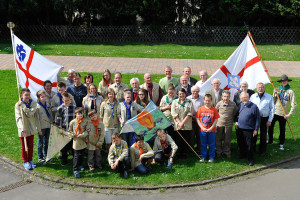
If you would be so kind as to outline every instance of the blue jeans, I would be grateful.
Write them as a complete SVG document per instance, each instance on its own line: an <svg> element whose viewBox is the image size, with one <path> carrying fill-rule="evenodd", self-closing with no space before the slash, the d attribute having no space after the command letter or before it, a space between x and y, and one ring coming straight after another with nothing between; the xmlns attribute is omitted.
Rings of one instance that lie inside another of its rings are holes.
<svg viewBox="0 0 300 200"><path fill-rule="evenodd" d="M47 129L43 129L40 131L44 134L40 135L38 135L38 146L37 144L38 152L38 158L40 159L44 159L42 158L47 156L48 144L49 137L50 133L50 128L45 128Z"/></svg>
<svg viewBox="0 0 300 200"><path fill-rule="evenodd" d="M206 159L207 155L207 144L209 147L209 159L214 159L215 157L215 144L216 132L205 132L199 131L199 133L201 141L201 155L203 159Z"/></svg>
<svg viewBox="0 0 300 200"><path fill-rule="evenodd" d="M148 170L147 169L143 164L141 164L134 169L141 174L146 174Z"/></svg>

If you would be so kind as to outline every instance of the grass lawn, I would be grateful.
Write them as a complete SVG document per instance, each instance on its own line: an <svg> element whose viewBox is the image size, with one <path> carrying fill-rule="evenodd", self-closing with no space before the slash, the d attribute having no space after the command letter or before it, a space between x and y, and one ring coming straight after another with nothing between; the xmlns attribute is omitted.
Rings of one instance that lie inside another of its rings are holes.
<svg viewBox="0 0 300 200"><path fill-rule="evenodd" d="M89 44L55 43L40 43L24 41L24 42L42 55L75 56L86 56L109 57L127 57L150 58L167 58L190 59L227 59L232 54L239 44L195 44L191 45L177 44L151 44L133 43L111 44ZM287 61L300 61L300 44L270 44L272 45L257 44L259 50L264 60ZM12 47L10 42L0 42L0 54L12 54Z"/></svg>
<svg viewBox="0 0 300 200"><path fill-rule="evenodd" d="M120 177L118 173L115 173L110 170L107 161L107 155L103 154L102 164L104 169L91 174L88 170L81 173L82 177L75 180L73 173L71 163L64 167L62 167L57 159L53 162L46 165L39 165L34 171L50 176L53 176L80 182L89 183L95 183L99 185L121 185L125 186L136 185L149 185L172 184L206 180L243 171L251 168L246 160L239 160L235 158L237 154L237 147L235 133L233 131L232 146L232 159L222 158L215 159L215 163L200 163L196 156L190 153L187 161L175 161L173 169L169 170L157 165L153 166L153 172L148 175L140 175L136 173L130 173L130 178L126 180ZM15 72L10 70L2 70L0 73L1 77L0 82L2 86L0 90L1 94L0 99L0 154L20 164L22 163L20 149L20 144L14 117L14 106L18 99L16 84L16 79ZM267 147L267 154L263 159L255 153L255 166L260 166L292 156L299 155L300 151L300 140L298 139L300 135L300 129L297 125L300 121L300 115L298 111L296 115L291 117L290 121L294 133L297 139L296 143L292 138L291 133L287 125L285 150L281 152L278 148L278 141L279 130L277 122L275 129L274 144ZM300 78L292 78L291 86L297 96L297 101L300 102L300 87ZM133 75L123 75L123 82L129 85L129 80L133 77L139 77L141 81L143 75L139 74ZM34 148L34 156L33 160L37 162L37 138L35 135ZM94 81L97 85L100 81L101 74L94 73ZM164 75L153 75L153 81L156 82ZM271 93L272 89L270 83L267 86L267 92ZM274 82L279 78L273 77ZM85 160L85 168L87 169L86 158ZM280 86L276 81L276 86ZM83 76L87 73L82 73ZM71 162L71 158L68 160Z"/></svg>

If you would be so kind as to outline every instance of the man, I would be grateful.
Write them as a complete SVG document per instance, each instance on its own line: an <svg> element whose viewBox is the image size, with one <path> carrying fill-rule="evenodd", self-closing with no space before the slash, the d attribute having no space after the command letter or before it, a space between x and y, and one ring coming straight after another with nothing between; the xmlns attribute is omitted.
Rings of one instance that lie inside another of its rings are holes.
<svg viewBox="0 0 300 200"><path fill-rule="evenodd" d="M152 82L152 77L150 73L145 73L144 75L144 79L145 83L141 85L141 89L142 88L148 91L150 98L153 101L155 105L159 106L160 104L161 99L163 96L163 92L159 84Z"/></svg>
<svg viewBox="0 0 300 200"><path fill-rule="evenodd" d="M203 70L202 70L198 73L200 74L200 78L201 80L196 83L196 84L200 89L202 85L207 81L207 77L208 77L207 71Z"/></svg>
<svg viewBox="0 0 300 200"><path fill-rule="evenodd" d="M191 92L192 94L186 98L190 100L191 100L193 104L193 112L192 123L193 129L190 143L192 147L193 145L194 147L195 140L194 142L195 135L196 137L197 148L196 150L197 152L201 152L201 143L199 133L198 134L199 127L197 123L196 117L195 116L199 108L204 105L203 97L200 95L199 94L200 90L198 86L194 85L193 87L192 85Z"/></svg>
<svg viewBox="0 0 300 200"><path fill-rule="evenodd" d="M186 92L186 96L190 96L191 94L191 85L188 84L188 77L184 75L180 77L180 85L178 85L175 89L175 93L177 96L178 91L182 88L185 89Z"/></svg>
<svg viewBox="0 0 300 200"><path fill-rule="evenodd" d="M191 73L191 68L189 67L185 67L183 71L183 75L184 75L188 77L188 83L191 87L192 86L196 84L198 80L194 78L190 77Z"/></svg>
<svg viewBox="0 0 300 200"><path fill-rule="evenodd" d="M222 93L222 99L221 101L217 103L216 108L219 113L220 117L217 123L216 140L216 156L219 157L223 154L228 158L231 158L231 152L230 148L231 144L232 129L234 118L237 112L237 107L235 103L231 101L230 100L230 91L224 90ZM223 136L224 134L224 142L222 145Z"/></svg>
<svg viewBox="0 0 300 200"><path fill-rule="evenodd" d="M234 94L234 98L233 100L236 104L238 107L241 102L240 99L240 95L242 91L243 93L243 91L248 93L250 98L255 92L253 90L249 89L248 88L248 83L245 81L243 81L240 85L240 90Z"/></svg>
<svg viewBox="0 0 300 200"><path fill-rule="evenodd" d="M129 88L127 84L122 83L122 74L120 72L116 72L114 75L114 79L115 83L112 84L108 87L111 88L115 91L116 99L120 102L124 101L123 90L124 92L124 90Z"/></svg>
<svg viewBox="0 0 300 200"><path fill-rule="evenodd" d="M267 127L269 127L270 126L273 119L275 110L273 97L269 94L265 93L265 87L264 83L259 82L256 86L257 92L251 96L250 101L255 104L256 104L259 109L260 113L261 120L260 123L260 139L259 152L260 156L264 156L266 152L267 142L266 144L267 132ZM257 139L257 135L256 135L253 140L254 151L255 153Z"/></svg>
<svg viewBox="0 0 300 200"><path fill-rule="evenodd" d="M160 78L159 84L162 90L163 90L163 94L166 95L167 93L168 88L170 83L172 83L175 88L179 85L179 82L177 78L172 77L172 68L169 66L168 65L165 69L164 74L165 72L166 77L165 77L161 79Z"/></svg>
<svg viewBox="0 0 300 200"><path fill-rule="evenodd" d="M69 69L68 72L68 77L61 77L59 76L61 71L65 68L63 67L62 67L58 74L58 77L57 82L61 81L66 83L67 88L72 85L74 84L74 79L76 71L73 69Z"/></svg>
<svg viewBox="0 0 300 200"><path fill-rule="evenodd" d="M140 89L139 84L139 79L137 78L133 78L130 80L130 84L132 88L130 88L131 96L132 101L135 101L138 94L138 90Z"/></svg>
<svg viewBox="0 0 300 200"><path fill-rule="evenodd" d="M254 165L253 150L253 137L257 135L257 131L259 127L260 123L260 115L258 107L253 103L249 101L249 97L248 93L244 92L242 92L240 96L240 99L242 103L239 105L237 114L235 120L235 125L237 132L237 141L239 146L240 152L240 156L237 158L246 158L247 155L249 165L252 166Z"/></svg>
<svg viewBox="0 0 300 200"><path fill-rule="evenodd" d="M282 83L279 89L275 89L273 95L273 96L275 103L275 114L268 133L269 137L269 144L273 144L273 133L276 120L277 121L279 121L280 132L279 141L279 148L280 150L284 150L285 135L285 130L286 120L290 118L292 114L295 114L297 106L295 95L294 91L291 88L289 84L292 80L290 80L286 74L281 75L281 79L276 82L278 82ZM283 108L285 112L285 115L281 107L280 102L282 103ZM289 105L291 105L290 111L288 112ZM278 95L279 99L277 97L276 93L280 92Z"/></svg>
<svg viewBox="0 0 300 200"><path fill-rule="evenodd" d="M216 104L222 99L222 95L223 89L220 89L220 86L221 84L219 79L215 78L216 79L213 79L211 84L213 87L213 88L205 92L207 93L204 94L210 94L212 97L212 106L215 107L216 107Z"/></svg>
<svg viewBox="0 0 300 200"><path fill-rule="evenodd" d="M76 107L82 107L82 103L83 99L87 94L87 87L82 84L81 81L81 74L76 72L74 78L74 85L72 85L67 88L67 92L71 94L74 98L76 105Z"/></svg>

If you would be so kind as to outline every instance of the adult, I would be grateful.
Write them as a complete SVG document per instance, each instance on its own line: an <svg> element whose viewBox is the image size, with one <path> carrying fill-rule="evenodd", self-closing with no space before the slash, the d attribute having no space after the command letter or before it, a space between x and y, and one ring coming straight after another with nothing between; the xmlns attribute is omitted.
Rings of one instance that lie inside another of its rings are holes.
<svg viewBox="0 0 300 200"><path fill-rule="evenodd" d="M84 78L84 85L88 88L91 83L92 85L93 81L93 75L89 73L85 75Z"/></svg>
<svg viewBox="0 0 300 200"><path fill-rule="evenodd" d="M185 67L183 71L183 75L187 76L188 78L188 83L191 87L192 86L196 84L198 80L194 78L190 77L191 73L191 68L187 66L188 67Z"/></svg>
<svg viewBox="0 0 300 200"><path fill-rule="evenodd" d="M141 88L146 89L148 91L150 99L158 106L159 106L161 99L163 96L163 92L159 84L152 82L152 75L149 73L145 73L144 75L144 79L145 83L141 85Z"/></svg>
<svg viewBox="0 0 300 200"><path fill-rule="evenodd" d="M87 94L87 87L83 85L81 81L81 74L76 72L74 78L74 84L67 88L67 92L71 94L74 98L76 105L76 107L82 107L82 103L83 99Z"/></svg>
<svg viewBox="0 0 300 200"><path fill-rule="evenodd" d="M116 99L120 102L124 101L124 97L123 94L124 90L129 88L127 84L122 83L122 74L120 72L116 72L114 75L114 79L115 83L112 84L108 87L111 88L115 91Z"/></svg>
<svg viewBox="0 0 300 200"><path fill-rule="evenodd" d="M281 79L276 82L278 82L282 83L279 89L275 89L273 95L273 96L275 103L275 114L268 132L269 138L269 144L273 144L273 137L274 127L277 120L279 123L280 130L279 141L279 146L280 150L284 150L285 134L285 130L286 120L290 118L292 114L295 114L297 106L295 95L289 84L292 80L288 78L289 77L285 74L281 75ZM280 101L284 109L285 113L285 115L281 107L280 103ZM291 105L290 111L288 112L289 105ZM277 97L276 93L278 93L279 99L277 99Z"/></svg>
<svg viewBox="0 0 300 200"><path fill-rule="evenodd" d="M66 83L66 86L67 88L74 84L74 80L75 74L76 73L75 69L69 69L68 72L68 77L61 77L58 75L58 82L61 81ZM59 73L57 74L61 74L60 73L64 68L62 67Z"/></svg>
<svg viewBox="0 0 300 200"><path fill-rule="evenodd" d="M231 143L232 129L234 118L237 112L237 108L236 104L232 101L230 101L230 91L226 90L225 89L222 93L222 99L221 101L217 103L216 108L219 113L220 117L217 123L216 138L216 156L219 157L223 154L228 158L231 158ZM222 142L224 136L224 141L222 145Z"/></svg>
<svg viewBox="0 0 300 200"><path fill-rule="evenodd" d="M192 125L193 129L192 133L190 137L190 143L193 147L195 142L195 137L196 139L197 149L195 149L199 152L201 152L201 144L200 137L198 132L199 128L197 121L196 116L195 116L199 108L204 105L203 97L199 94L200 90L200 89L198 86L194 85L191 89L191 95L186 98L190 100L191 100L193 104L193 108Z"/></svg>
<svg viewBox="0 0 300 200"><path fill-rule="evenodd" d="M130 84L132 88L130 88L131 96L132 101L135 101L138 95L138 91L140 88L139 86L140 82L139 84L139 79L137 78L133 78L130 80Z"/></svg>
<svg viewBox="0 0 300 200"><path fill-rule="evenodd" d="M114 83L111 77L111 73L110 73L109 69L105 69L103 73L101 83L100 81L98 90L99 94L100 95L105 99L107 96L107 91L109 86Z"/></svg>
<svg viewBox="0 0 300 200"><path fill-rule="evenodd" d="M97 86L95 84L91 83L88 88L88 93L83 99L82 105L83 105L85 113L85 117L88 117L88 113L92 110L94 109L97 113L98 115L100 112L100 108L102 101L103 103L103 99L99 94L98 96L97 90Z"/></svg>
<svg viewBox="0 0 300 200"><path fill-rule="evenodd" d="M199 73L201 81L200 79L196 84L200 89L202 85L207 81L207 77L208 77L207 71L203 70L202 69Z"/></svg>
<svg viewBox="0 0 300 200"><path fill-rule="evenodd" d="M267 127L269 127L270 126L273 119L275 110L274 105L274 101L272 95L265 93L265 87L264 83L259 82L256 86L257 92L250 97L250 101L257 105L258 109L259 108L261 120L260 123L260 139L259 152L260 156L264 156L266 152L267 142L266 144L267 134ZM253 138L254 151L255 153L256 149L257 135Z"/></svg>
<svg viewBox="0 0 300 200"><path fill-rule="evenodd" d="M166 95L168 91L169 84L172 83L175 88L180 84L178 79L174 77L172 77L172 68L170 66L166 66L164 72L164 74L167 76L165 77L161 79L160 78L159 84L162 90L164 95Z"/></svg>
<svg viewBox="0 0 300 200"><path fill-rule="evenodd" d="M180 77L180 85L177 86L175 92L178 96L178 91L182 88L186 91L186 95L189 96L192 94L191 91L191 85L188 84L188 76L184 75Z"/></svg>
<svg viewBox="0 0 300 200"><path fill-rule="evenodd" d="M46 80L44 83L44 89L46 96L47 100L46 101L47 104L50 108L52 98L53 98L56 93L53 91L52 90L52 82L50 80Z"/></svg>
<svg viewBox="0 0 300 200"><path fill-rule="evenodd" d="M212 97L212 106L215 107L218 102L222 100L222 95L223 89L220 88L221 83L219 79L216 78L212 80L211 84L213 87L213 88L205 92L207 93L204 94L210 94Z"/></svg>
<svg viewBox="0 0 300 200"><path fill-rule="evenodd" d="M248 88L248 83L245 81L243 81L240 85L240 90L234 94L234 96L233 100L236 104L238 107L241 102L240 99L240 94L243 92L247 92L249 95L250 98L255 92L253 90L249 89Z"/></svg>
<svg viewBox="0 0 300 200"><path fill-rule="evenodd" d="M174 120L175 124L175 130L177 130L182 136L186 141L189 141L189 137L190 133L192 130L192 121L193 105L191 101L187 99L186 98L186 92L183 88L178 91L178 96L179 98L174 100L171 106L171 114ZM187 153L188 146L185 142L179 135L180 134L176 134L175 140L176 142L174 143L178 144L179 149L178 150L178 158L181 159L186 160L187 156L186 151Z"/></svg>
<svg viewBox="0 0 300 200"><path fill-rule="evenodd" d="M253 103L249 101L249 97L248 93L244 92L240 93L240 98L242 103L239 105L237 114L235 120L235 125L237 132L237 139L240 151L240 154L239 159L248 157L248 162L250 166L254 166L253 147L253 137L257 135L257 132L259 128L260 122L260 115L258 107Z"/></svg>

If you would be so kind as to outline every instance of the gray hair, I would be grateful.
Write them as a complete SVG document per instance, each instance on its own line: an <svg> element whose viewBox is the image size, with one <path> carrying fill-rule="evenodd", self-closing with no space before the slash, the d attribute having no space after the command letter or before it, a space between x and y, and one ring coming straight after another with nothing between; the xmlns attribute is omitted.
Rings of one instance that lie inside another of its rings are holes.
<svg viewBox="0 0 300 200"><path fill-rule="evenodd" d="M191 87L191 91L198 90L200 93L200 88L196 85L195 85Z"/></svg>
<svg viewBox="0 0 300 200"><path fill-rule="evenodd" d="M74 69L70 69L69 68L68 73L76 73L76 70Z"/></svg>
<svg viewBox="0 0 300 200"><path fill-rule="evenodd" d="M219 84L220 82L221 84L220 79L216 78L214 78L211 82L212 85L214 81L217 80L218 80Z"/></svg>
<svg viewBox="0 0 300 200"><path fill-rule="evenodd" d="M265 88L265 84L261 82L259 82L255 85L257 86L259 85L263 85Z"/></svg>
<svg viewBox="0 0 300 200"><path fill-rule="evenodd" d="M243 95L241 94L246 94L249 98L249 94L247 92L244 91L242 92L241 93L239 96Z"/></svg>
<svg viewBox="0 0 300 200"><path fill-rule="evenodd" d="M230 97L231 93L231 92L227 90L223 90L222 95L224 94L228 94Z"/></svg>
<svg viewBox="0 0 300 200"><path fill-rule="evenodd" d="M140 83L138 78L133 78L130 80L130 84L132 84L132 81L136 80L138 83L139 85Z"/></svg>
<svg viewBox="0 0 300 200"><path fill-rule="evenodd" d="M166 66L165 69L171 69L169 70L173 71L171 67L170 66Z"/></svg>
<svg viewBox="0 0 300 200"><path fill-rule="evenodd" d="M240 86L245 85L246 85L248 89L248 85L247 81L243 81L240 85Z"/></svg>

